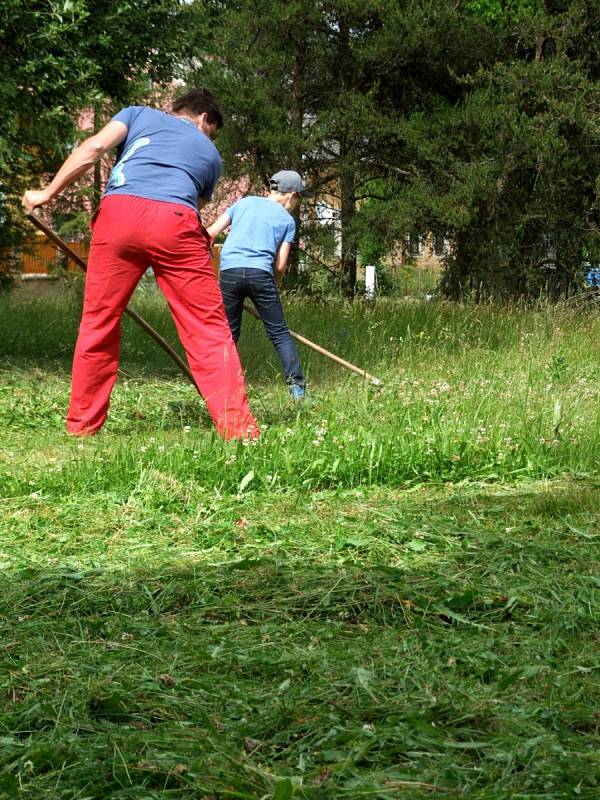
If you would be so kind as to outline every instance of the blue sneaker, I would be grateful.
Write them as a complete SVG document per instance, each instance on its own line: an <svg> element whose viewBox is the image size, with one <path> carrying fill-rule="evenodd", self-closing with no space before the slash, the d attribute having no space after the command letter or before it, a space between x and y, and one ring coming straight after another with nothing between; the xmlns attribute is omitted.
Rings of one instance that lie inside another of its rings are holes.
<svg viewBox="0 0 600 800"><path fill-rule="evenodd" d="M304 400L305 396L305 391L304 387L296 384L289 385L289 391L290 395L294 401L299 401Z"/></svg>

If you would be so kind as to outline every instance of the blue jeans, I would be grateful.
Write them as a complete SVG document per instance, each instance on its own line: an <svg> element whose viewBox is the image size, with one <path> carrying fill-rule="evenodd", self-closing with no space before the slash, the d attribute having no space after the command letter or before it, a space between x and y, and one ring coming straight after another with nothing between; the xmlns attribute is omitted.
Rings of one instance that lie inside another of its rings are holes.
<svg viewBox="0 0 600 800"><path fill-rule="evenodd" d="M287 385L298 385L304 387L305 382L297 350L285 320L279 292L272 273L255 268L240 267L223 270L220 275L220 284L226 313L234 341L238 341L241 331L244 298L251 299L263 322L267 335L278 353Z"/></svg>

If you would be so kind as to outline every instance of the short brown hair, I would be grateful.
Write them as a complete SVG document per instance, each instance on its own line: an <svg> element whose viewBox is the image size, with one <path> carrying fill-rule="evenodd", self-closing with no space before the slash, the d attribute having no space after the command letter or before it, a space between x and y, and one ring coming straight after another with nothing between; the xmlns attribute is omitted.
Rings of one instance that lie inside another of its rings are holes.
<svg viewBox="0 0 600 800"><path fill-rule="evenodd" d="M183 110L187 110L197 115L206 113L208 123L212 124L216 124L218 129L222 128L223 124L223 114L215 97L207 89L193 89L184 95L175 99L171 110L175 113Z"/></svg>

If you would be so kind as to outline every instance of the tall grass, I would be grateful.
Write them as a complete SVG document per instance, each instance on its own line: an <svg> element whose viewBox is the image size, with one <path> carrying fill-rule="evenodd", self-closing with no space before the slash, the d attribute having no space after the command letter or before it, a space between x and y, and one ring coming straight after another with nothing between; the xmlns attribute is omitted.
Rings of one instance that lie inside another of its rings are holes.
<svg viewBox="0 0 600 800"><path fill-rule="evenodd" d="M125 323L121 383L117 388L105 434L81 446L60 441L68 456L43 482L47 492L73 491L82 485L125 490L151 465L176 477L234 492L251 472L247 488L324 488L454 481L463 479L496 480L595 472L600 462L598 379L600 372L600 324L594 312L457 307L432 303L314 306L292 302L287 313L291 323L308 336L383 377L384 387L374 390L314 353L302 353L311 386L311 403L293 409L284 391L274 354L255 321L249 318L240 348L256 415L265 428L259 445L224 446L211 432L210 424L192 387L175 375L164 354L140 331ZM6 436L30 427L38 436L59 434L68 390L65 353L71 348L76 325L76 305L58 300L39 305L8 304L2 318L5 368L0 421ZM4 493L22 493L35 477L20 463L17 470L3 467ZM157 298L145 296L141 311L168 336L168 317Z"/></svg>

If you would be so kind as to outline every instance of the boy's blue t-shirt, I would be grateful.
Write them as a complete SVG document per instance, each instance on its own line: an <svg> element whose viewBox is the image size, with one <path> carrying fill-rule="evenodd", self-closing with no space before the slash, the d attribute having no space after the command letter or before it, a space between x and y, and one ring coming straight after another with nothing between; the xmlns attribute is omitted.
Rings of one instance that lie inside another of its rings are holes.
<svg viewBox="0 0 600 800"><path fill-rule="evenodd" d="M131 195L185 205L197 210L198 197L210 200L221 170L221 159L217 149L210 139L189 120L146 107L132 106L121 110L112 118L127 125L128 131L126 139L119 147L116 162L105 190L105 196L116 195Z"/></svg>
<svg viewBox="0 0 600 800"><path fill-rule="evenodd" d="M264 197L253 196L241 199L225 212L231 221L231 228L221 250L220 267L221 271L233 268L246 267L254 268L269 272L273 272L273 261L282 242L294 243L296 224L293 216L279 204Z"/></svg>

